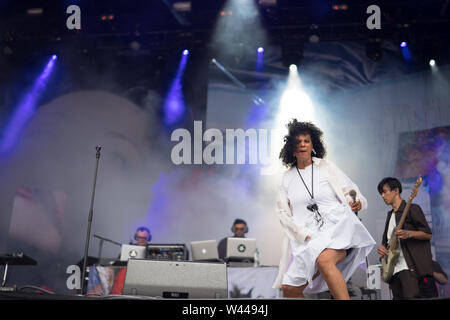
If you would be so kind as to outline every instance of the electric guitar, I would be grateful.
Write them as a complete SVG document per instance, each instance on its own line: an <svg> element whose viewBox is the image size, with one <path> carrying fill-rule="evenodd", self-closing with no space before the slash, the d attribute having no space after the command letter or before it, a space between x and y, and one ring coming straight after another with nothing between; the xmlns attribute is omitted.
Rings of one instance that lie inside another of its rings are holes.
<svg viewBox="0 0 450 320"><path fill-rule="evenodd" d="M394 273L394 268L398 260L400 253L401 248L397 248L397 243L398 239L395 235L395 229L392 231L390 240L388 244L388 254L381 258L382 274L382 279L387 283L389 283ZM402 229L405 220L410 207L412 200L416 197L419 188L422 182L422 177L419 177L416 182L408 201L402 214L401 219L396 229Z"/></svg>

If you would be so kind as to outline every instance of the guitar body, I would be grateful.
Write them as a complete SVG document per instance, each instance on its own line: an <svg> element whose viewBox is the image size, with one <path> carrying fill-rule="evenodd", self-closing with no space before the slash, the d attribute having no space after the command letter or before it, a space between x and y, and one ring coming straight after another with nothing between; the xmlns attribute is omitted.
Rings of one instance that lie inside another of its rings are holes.
<svg viewBox="0 0 450 320"><path fill-rule="evenodd" d="M389 251L389 254L382 259L381 258L382 272L382 279L387 283L389 283L394 273L394 269L399 257L400 253L400 249L397 248L392 251Z"/></svg>

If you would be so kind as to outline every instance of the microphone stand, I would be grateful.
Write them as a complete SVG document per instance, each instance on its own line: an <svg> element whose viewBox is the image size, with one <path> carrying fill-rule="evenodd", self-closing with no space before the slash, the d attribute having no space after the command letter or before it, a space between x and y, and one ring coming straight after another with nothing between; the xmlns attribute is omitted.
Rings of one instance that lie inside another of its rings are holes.
<svg viewBox="0 0 450 320"><path fill-rule="evenodd" d="M365 257L366 265L366 270L367 282L367 286L369 283L370 276L369 273L369 265L368 256ZM362 219L358 217L358 211L353 213L355 213L355 214L362 223Z"/></svg>
<svg viewBox="0 0 450 320"><path fill-rule="evenodd" d="M85 248L83 266L81 282L81 293L82 295L84 291L85 281L85 276L87 260L88 255L89 243L91 226L93 215L93 209L95 193L96 181L97 177L98 167L100 155L101 145L97 145L96 148L96 162L93 187L88 220L88 225L86 237Z"/></svg>
<svg viewBox="0 0 450 320"><path fill-rule="evenodd" d="M367 279L366 283L368 286L370 277L369 273L369 269L368 271L369 265L368 256L365 257L366 265L366 273ZM354 203L356 200L356 192L353 190L352 189L349 193ZM355 211L357 212L354 212L356 216L361 222L362 224L362 220L358 215L359 211Z"/></svg>
<svg viewBox="0 0 450 320"><path fill-rule="evenodd" d="M103 242L106 241L114 244L120 246L122 246L122 243L118 242L102 237L98 235L94 234L93 237L98 238L100 241L99 248L99 252L98 256L99 264L101 264L101 258Z"/></svg>

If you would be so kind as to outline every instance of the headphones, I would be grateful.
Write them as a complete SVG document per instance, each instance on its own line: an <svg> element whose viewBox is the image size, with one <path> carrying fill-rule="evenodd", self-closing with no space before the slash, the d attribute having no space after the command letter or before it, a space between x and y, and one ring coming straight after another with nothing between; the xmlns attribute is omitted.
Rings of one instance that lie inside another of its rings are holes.
<svg viewBox="0 0 450 320"><path fill-rule="evenodd" d="M238 224L245 224L246 227L245 228L244 232L245 234L248 233L249 230L247 224L244 220L240 219L236 219L233 223L232 228L231 226L231 231L234 233L236 233L236 230L235 225Z"/></svg>
<svg viewBox="0 0 450 320"><path fill-rule="evenodd" d="M134 235L134 240L137 240L137 232L142 231L147 231L148 233L147 241L150 242L151 242L152 236L149 229L146 227L143 226L139 227L136 231Z"/></svg>

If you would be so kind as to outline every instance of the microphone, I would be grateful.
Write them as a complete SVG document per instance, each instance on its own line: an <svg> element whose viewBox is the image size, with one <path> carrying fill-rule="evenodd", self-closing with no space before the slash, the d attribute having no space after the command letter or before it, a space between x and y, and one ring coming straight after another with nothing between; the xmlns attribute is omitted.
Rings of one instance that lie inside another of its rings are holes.
<svg viewBox="0 0 450 320"><path fill-rule="evenodd" d="M97 145L95 148L97 152L96 153L96 158L99 159L100 157L100 151L102 147L101 145Z"/></svg>
<svg viewBox="0 0 450 320"><path fill-rule="evenodd" d="M355 190L353 189L349 191L349 194L353 201L354 203L356 200L356 194L357 194ZM355 214L358 215L358 211L356 211Z"/></svg>

